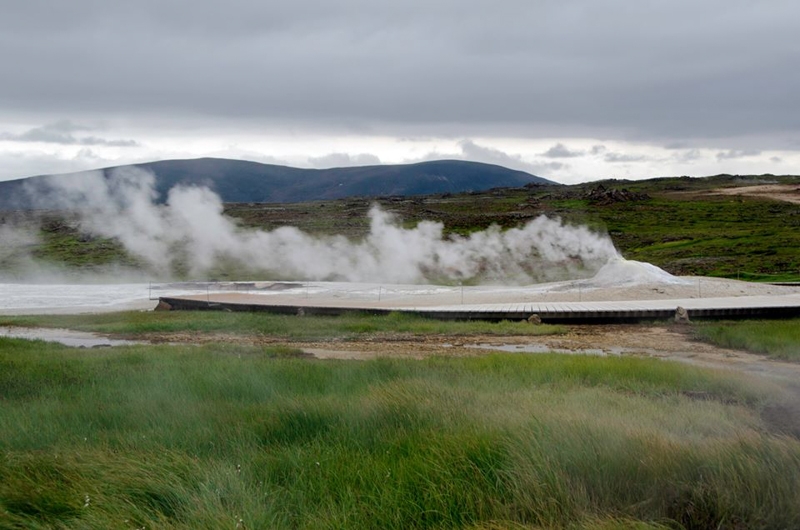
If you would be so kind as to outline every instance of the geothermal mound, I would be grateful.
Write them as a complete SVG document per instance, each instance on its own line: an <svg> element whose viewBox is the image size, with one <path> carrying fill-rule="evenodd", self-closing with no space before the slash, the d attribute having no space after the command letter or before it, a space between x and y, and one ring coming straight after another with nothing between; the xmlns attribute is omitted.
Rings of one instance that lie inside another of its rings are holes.
<svg viewBox="0 0 800 530"><path fill-rule="evenodd" d="M672 275L660 268L648 263L618 258L612 258L597 273L597 274L586 282L589 286L601 288L606 287L631 286L654 284L663 284L680 285L690 283L686 280Z"/></svg>

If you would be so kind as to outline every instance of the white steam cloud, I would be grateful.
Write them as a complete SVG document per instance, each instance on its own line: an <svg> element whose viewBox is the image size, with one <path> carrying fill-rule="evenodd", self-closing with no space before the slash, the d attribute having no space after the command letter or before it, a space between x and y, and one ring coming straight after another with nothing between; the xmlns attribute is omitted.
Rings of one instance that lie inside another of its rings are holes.
<svg viewBox="0 0 800 530"><path fill-rule="evenodd" d="M207 188L178 186L171 189L164 204L157 204L153 175L138 169L124 169L106 178L100 173L87 173L68 180L52 180L49 184L55 193L33 190L34 195L47 195L51 205L54 196L59 207L78 211L82 230L96 235L118 239L129 252L145 262L159 275L169 274L184 264L195 278L205 274L222 260L227 264L235 263L251 271L269 271L275 278L400 283L475 281L522 284L591 276L611 259L619 256L611 240L582 226L573 226L542 216L521 227L503 231L495 226L467 237L444 236L442 223L422 221L413 230L400 227L392 215L376 206L369 211L370 231L362 241L352 241L342 236L315 237L293 227L283 227L270 231L245 229L223 214L223 206L219 197Z"/></svg>
<svg viewBox="0 0 800 530"><path fill-rule="evenodd" d="M9 279L15 279L15 275L20 276L24 270L27 274L38 267L31 254L31 250L39 243L38 234L31 227L19 225L15 222L2 219L0 226L0 270L0 278L4 280ZM12 275L6 271L15 271Z"/></svg>

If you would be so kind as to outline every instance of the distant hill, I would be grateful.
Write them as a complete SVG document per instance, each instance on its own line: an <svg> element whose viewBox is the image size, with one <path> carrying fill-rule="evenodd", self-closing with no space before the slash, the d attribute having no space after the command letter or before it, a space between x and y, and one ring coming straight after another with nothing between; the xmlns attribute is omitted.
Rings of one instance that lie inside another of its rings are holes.
<svg viewBox="0 0 800 530"><path fill-rule="evenodd" d="M156 187L160 200L164 200L169 189L178 184L207 186L218 194L224 202L270 202L287 203L334 199L355 196L365 197L422 195L435 193L481 191L497 187L520 187L530 183L555 184L547 179L496 165L456 160L444 160L398 165L382 165L325 169L306 169L237 160L210 158L169 160L100 169L107 178L119 168L136 167L150 171L156 175ZM33 204L24 191L26 184L53 178L68 180L76 174L64 174L52 176L37 176L0 183L0 209L28 209Z"/></svg>

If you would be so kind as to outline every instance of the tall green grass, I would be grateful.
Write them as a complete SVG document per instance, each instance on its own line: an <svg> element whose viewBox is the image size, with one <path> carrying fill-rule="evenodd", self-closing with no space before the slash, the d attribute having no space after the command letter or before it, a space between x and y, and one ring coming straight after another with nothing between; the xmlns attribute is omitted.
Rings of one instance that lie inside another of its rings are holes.
<svg viewBox="0 0 800 530"><path fill-rule="evenodd" d="M696 336L700 339L723 347L740 349L755 353L764 354L775 359L794 361L800 361L800 318L782 320L756 320L744 321L708 322L698 324L695 329Z"/></svg>
<svg viewBox="0 0 800 530"><path fill-rule="evenodd" d="M291 340L317 340L354 338L367 334L413 334L418 335L441 334L467 335L474 334L510 335L544 335L566 333L566 327L554 325L532 325L526 322L501 321L496 323L481 321L448 321L428 319L416 315L398 312L385 315L351 314L336 317L279 315L267 313L204 311L178 311L156 312L150 311L79 315L41 315L0 317L0 325L35 326L72 329L133 336L145 333L191 332L200 333L227 333L275 336Z"/></svg>
<svg viewBox="0 0 800 530"><path fill-rule="evenodd" d="M647 359L541 355L492 355L474 358L433 358L422 361L380 359L364 362L318 361L285 356L287 352L247 347L127 347L111 350L79 350L41 343L0 338L0 527L5 528L314 528L793 528L800 524L800 441L768 433L757 412L778 390L733 375Z"/></svg>

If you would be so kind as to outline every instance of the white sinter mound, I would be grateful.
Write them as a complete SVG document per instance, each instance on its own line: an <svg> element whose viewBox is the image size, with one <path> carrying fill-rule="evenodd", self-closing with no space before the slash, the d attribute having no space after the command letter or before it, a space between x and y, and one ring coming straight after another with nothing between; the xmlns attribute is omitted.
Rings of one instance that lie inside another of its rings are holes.
<svg viewBox="0 0 800 530"><path fill-rule="evenodd" d="M655 284L674 284L672 285L691 283L687 280L672 275L649 263L623 259L618 257L610 260L598 271L596 275L586 282L593 287L604 287L627 286Z"/></svg>

